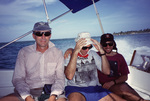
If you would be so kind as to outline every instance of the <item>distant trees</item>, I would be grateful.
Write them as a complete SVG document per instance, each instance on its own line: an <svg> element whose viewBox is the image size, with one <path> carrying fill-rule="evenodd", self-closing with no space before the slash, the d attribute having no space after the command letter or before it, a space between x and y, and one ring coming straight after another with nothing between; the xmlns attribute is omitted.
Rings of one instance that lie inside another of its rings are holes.
<svg viewBox="0 0 150 101"><path fill-rule="evenodd" d="M143 29L135 31L128 31L122 32L124 31L119 32L115 33L117 32L112 33L115 35L119 35L132 34L145 33L150 33L150 28L145 29L141 30Z"/></svg>

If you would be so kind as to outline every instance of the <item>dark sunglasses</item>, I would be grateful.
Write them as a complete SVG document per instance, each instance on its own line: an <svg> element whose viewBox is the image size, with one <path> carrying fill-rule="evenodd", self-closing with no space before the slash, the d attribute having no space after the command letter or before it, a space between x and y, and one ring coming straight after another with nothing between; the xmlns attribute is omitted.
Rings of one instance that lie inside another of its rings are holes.
<svg viewBox="0 0 150 101"><path fill-rule="evenodd" d="M46 36L50 36L51 34L51 32L32 32L37 36L42 36L44 34Z"/></svg>
<svg viewBox="0 0 150 101"><path fill-rule="evenodd" d="M94 46L91 45L90 47L82 47L83 50L90 49Z"/></svg>
<svg viewBox="0 0 150 101"><path fill-rule="evenodd" d="M112 46L113 46L113 43L103 43L102 45L103 47L107 47L107 45Z"/></svg>

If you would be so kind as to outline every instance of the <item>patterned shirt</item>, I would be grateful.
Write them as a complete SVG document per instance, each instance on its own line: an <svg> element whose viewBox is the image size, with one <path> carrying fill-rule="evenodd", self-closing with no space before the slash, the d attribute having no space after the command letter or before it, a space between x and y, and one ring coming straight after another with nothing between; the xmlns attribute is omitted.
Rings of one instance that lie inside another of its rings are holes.
<svg viewBox="0 0 150 101"><path fill-rule="evenodd" d="M67 85L70 86L77 86L81 87L94 86L99 85L98 80L97 73L97 69L101 71L101 57L99 56L98 55L95 51L91 50L90 50L88 54L88 57L86 58L78 56L77 61L76 71L74 76L72 80L68 80ZM69 58L65 60L65 65L66 67L69 62L70 58L70 56Z"/></svg>

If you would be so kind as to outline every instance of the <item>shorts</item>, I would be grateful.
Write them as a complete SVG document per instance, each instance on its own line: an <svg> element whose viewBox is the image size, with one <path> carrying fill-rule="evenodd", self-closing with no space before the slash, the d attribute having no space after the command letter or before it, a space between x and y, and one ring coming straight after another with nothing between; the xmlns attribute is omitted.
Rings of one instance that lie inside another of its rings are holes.
<svg viewBox="0 0 150 101"><path fill-rule="evenodd" d="M68 95L74 92L78 92L82 94L82 96L83 94L86 99L86 101L97 101L111 93L109 90L105 89L100 86L96 86L82 87L70 86L66 86L65 89L65 94L67 98L68 96Z"/></svg>

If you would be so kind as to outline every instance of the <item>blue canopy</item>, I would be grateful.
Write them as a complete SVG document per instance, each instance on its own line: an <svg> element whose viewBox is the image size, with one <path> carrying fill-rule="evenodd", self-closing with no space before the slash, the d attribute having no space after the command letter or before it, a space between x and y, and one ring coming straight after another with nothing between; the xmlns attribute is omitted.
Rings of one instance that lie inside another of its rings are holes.
<svg viewBox="0 0 150 101"><path fill-rule="evenodd" d="M71 10L72 10L72 13L75 13L93 4L92 0L58 0L60 1L65 5ZM100 0L94 0L95 3Z"/></svg>

